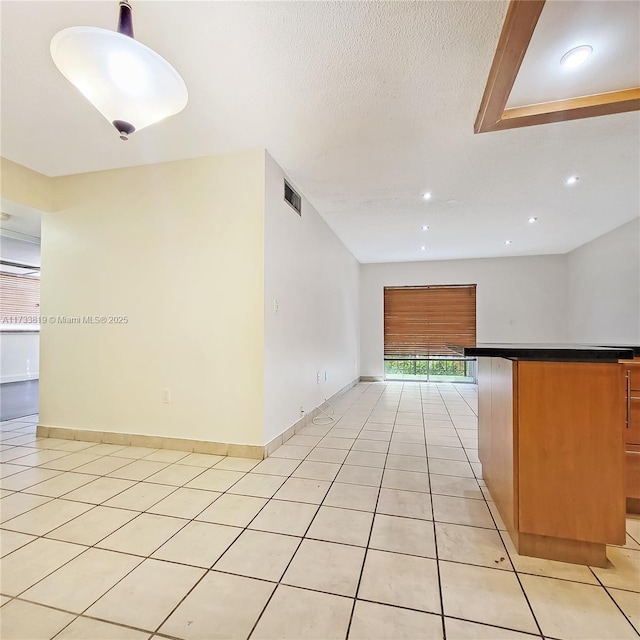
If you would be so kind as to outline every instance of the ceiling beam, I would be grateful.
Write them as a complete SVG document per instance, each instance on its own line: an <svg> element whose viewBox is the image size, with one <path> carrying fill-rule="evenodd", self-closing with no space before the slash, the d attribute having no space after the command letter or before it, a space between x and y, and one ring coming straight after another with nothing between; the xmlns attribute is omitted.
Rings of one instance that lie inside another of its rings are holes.
<svg viewBox="0 0 640 640"><path fill-rule="evenodd" d="M500 121L493 130L499 130L585 118L626 112L640 109L640 88L624 90L601 94L520 107L505 110Z"/></svg>
<svg viewBox="0 0 640 640"><path fill-rule="evenodd" d="M500 121L535 28L546 0L511 0L507 12L479 110L474 127L475 134L495 130L494 128Z"/></svg>
<svg viewBox="0 0 640 640"><path fill-rule="evenodd" d="M496 51L474 127L474 133L482 133L626 112L640 109L640 91L638 87L617 91L506 109L506 105L546 0L511 0Z"/></svg>

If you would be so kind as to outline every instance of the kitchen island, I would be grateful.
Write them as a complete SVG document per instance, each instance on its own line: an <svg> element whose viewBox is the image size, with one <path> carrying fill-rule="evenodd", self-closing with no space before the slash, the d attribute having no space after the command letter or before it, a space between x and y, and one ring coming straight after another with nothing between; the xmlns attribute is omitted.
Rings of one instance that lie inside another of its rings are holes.
<svg viewBox="0 0 640 640"><path fill-rule="evenodd" d="M478 431L479 453L484 479L518 552L525 555L602 567L607 567L606 544L625 544L625 478L624 474L625 386L620 360L634 357L630 349L571 345L481 344L457 349L464 357L478 357L479 426Z"/></svg>

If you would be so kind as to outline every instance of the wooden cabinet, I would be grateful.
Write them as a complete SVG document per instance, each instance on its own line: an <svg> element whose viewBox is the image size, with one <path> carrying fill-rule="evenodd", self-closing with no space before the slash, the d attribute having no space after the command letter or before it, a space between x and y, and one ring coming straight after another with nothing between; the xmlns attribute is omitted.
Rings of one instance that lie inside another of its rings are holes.
<svg viewBox="0 0 640 640"><path fill-rule="evenodd" d="M625 385L624 398L626 410L625 449L625 471L627 512L640 513L640 357L632 361L626 361L622 363Z"/></svg>
<svg viewBox="0 0 640 640"><path fill-rule="evenodd" d="M479 452L484 478L519 554L606 567L606 544L625 544L624 457L625 406L622 400L623 380L620 365L616 363L539 361L522 361L499 358L479 358Z"/></svg>
<svg viewBox="0 0 640 640"><path fill-rule="evenodd" d="M500 512L505 525L510 532L518 529L517 464L518 460L517 443L517 433L514 428L515 394L517 387L517 365L511 360L500 358L478 358L479 415L478 446L483 470L483 477Z"/></svg>
<svg viewBox="0 0 640 640"><path fill-rule="evenodd" d="M626 490L626 502L627 512L632 513L640 513L640 445L627 445L625 451L625 468Z"/></svg>

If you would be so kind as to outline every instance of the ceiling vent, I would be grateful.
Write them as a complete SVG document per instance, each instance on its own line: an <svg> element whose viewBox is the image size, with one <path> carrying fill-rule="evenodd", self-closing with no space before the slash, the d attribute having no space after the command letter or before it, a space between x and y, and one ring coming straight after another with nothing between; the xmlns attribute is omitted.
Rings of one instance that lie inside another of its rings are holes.
<svg viewBox="0 0 640 640"><path fill-rule="evenodd" d="M285 179L284 184L284 199L301 217L301 197L291 186Z"/></svg>

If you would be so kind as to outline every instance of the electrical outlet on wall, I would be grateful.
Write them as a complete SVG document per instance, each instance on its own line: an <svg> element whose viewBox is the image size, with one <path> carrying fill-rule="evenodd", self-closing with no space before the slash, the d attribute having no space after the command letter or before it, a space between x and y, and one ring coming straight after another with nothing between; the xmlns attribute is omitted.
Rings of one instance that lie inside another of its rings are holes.
<svg viewBox="0 0 640 640"><path fill-rule="evenodd" d="M321 380L321 375L320 371L317 371L317 377L316 375L317 383L318 384L320 384Z"/></svg>
<svg viewBox="0 0 640 640"><path fill-rule="evenodd" d="M171 390L167 388L166 388L162 390L162 402L167 404L171 403Z"/></svg>

